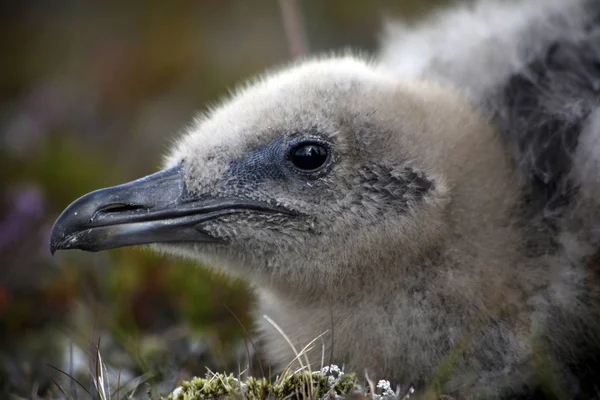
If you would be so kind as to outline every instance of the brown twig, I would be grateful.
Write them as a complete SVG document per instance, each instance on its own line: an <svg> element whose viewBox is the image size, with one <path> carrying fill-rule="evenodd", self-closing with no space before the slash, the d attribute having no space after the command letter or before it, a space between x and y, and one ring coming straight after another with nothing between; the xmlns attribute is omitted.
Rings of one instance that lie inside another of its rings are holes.
<svg viewBox="0 0 600 400"><path fill-rule="evenodd" d="M241 321L231 309L224 303L223 304L224 308L230 313L243 330L247 340L248 340L254 349L256 355L258 354L258 350L251 338L250 334L244 325ZM263 377L265 376L265 374L260 358L257 358L260 370ZM246 343L245 343L247 349L248 355L249 367L250 371L252 367L248 348ZM254 375L251 370L249 375L253 376Z"/></svg>
<svg viewBox="0 0 600 400"><path fill-rule="evenodd" d="M305 27L302 16L298 0L279 0L279 4L281 12L282 20L291 57L294 58L304 55L308 53L308 46Z"/></svg>
<svg viewBox="0 0 600 400"><path fill-rule="evenodd" d="M68 377L76 383L87 393L91 396L92 396L91 392L86 389L74 376L68 375L70 374L66 372L57 367L47 364L47 366L63 374Z"/></svg>
<svg viewBox="0 0 600 400"><path fill-rule="evenodd" d="M62 393L65 397L66 398L68 398L69 397L60 384L52 377L50 377L50 378L54 384Z"/></svg>

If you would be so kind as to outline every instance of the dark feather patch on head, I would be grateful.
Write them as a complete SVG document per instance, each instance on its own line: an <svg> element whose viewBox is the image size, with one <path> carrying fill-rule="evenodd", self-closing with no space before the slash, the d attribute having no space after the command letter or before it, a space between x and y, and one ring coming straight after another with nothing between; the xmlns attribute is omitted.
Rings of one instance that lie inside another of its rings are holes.
<svg viewBox="0 0 600 400"><path fill-rule="evenodd" d="M356 200L360 203L373 199L377 200L380 206L385 207L389 207L398 211L405 212L408 208L410 203L420 201L429 191L433 190L435 186L433 181L429 179L423 174L410 167L393 168L376 164L363 167L360 169L355 187L361 188L357 192L358 197Z"/></svg>

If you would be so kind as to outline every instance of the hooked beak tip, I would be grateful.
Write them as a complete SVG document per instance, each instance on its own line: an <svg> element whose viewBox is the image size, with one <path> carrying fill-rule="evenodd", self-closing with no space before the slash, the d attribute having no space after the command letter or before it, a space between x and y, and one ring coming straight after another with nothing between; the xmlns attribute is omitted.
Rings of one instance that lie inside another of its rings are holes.
<svg viewBox="0 0 600 400"><path fill-rule="evenodd" d="M262 213L280 213L288 215L294 215L293 211L264 202L241 198L223 198L219 197L201 198L190 197L185 186L180 165L123 185L98 190L83 196L66 208L56 221L51 231L49 248L52 255L58 250L77 249L94 252L120 247L155 243L182 242L224 243L222 239L215 238L200 227L201 223L235 213L257 212Z"/></svg>

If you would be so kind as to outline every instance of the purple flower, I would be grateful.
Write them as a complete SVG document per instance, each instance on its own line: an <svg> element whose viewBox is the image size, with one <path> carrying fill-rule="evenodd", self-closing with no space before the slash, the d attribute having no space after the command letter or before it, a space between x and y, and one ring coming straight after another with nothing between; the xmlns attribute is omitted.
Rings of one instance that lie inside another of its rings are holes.
<svg viewBox="0 0 600 400"><path fill-rule="evenodd" d="M0 252L19 240L27 231L31 222L37 220L43 215L45 202L42 192L37 186L30 185L20 186L9 191L6 201L8 211L3 219L0 223Z"/></svg>

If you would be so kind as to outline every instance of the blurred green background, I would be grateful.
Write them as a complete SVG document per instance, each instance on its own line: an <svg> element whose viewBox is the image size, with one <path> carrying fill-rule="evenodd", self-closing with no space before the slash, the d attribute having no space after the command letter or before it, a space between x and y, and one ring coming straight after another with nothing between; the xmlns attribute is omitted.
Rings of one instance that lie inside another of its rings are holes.
<svg viewBox="0 0 600 400"><path fill-rule="evenodd" d="M131 248L100 253L60 252L52 258L48 249L48 233L55 218L72 200L96 188L118 184L156 171L167 148L197 111L226 95L238 82L291 59L279 1L220 0L164 1L17 0L0 5L0 40L3 58L0 67L0 395L63 397L58 385L68 389L74 383L56 368L74 376L87 390L98 344L112 379L119 379L121 388L138 386L138 395L150 385L156 395L172 390L180 379L204 374L206 368L236 372L245 366L247 354L242 325L250 329L251 290L243 283L211 272L205 267ZM431 1L413 0L383 1L298 1L310 54L350 47L374 53L384 19L416 18Z"/></svg>

